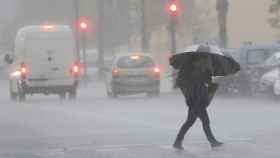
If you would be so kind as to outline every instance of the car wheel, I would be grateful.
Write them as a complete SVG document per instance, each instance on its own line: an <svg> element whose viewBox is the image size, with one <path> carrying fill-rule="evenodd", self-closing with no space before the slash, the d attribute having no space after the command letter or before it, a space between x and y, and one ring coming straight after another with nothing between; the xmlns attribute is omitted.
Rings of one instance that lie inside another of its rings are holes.
<svg viewBox="0 0 280 158"><path fill-rule="evenodd" d="M107 93L107 97L112 98L113 96L113 95L107 88L106 93Z"/></svg>
<svg viewBox="0 0 280 158"><path fill-rule="evenodd" d="M112 93L111 91L112 98L117 98L118 97L118 93L115 88L115 85L112 85Z"/></svg>
<svg viewBox="0 0 280 158"><path fill-rule="evenodd" d="M19 101L22 102L26 101L26 94L24 92L20 92L19 95Z"/></svg>
<svg viewBox="0 0 280 158"><path fill-rule="evenodd" d="M112 98L117 98L118 96L119 95L115 92L112 93Z"/></svg>
<svg viewBox="0 0 280 158"><path fill-rule="evenodd" d="M62 93L60 93L59 96L60 100L65 100L66 98L66 93L64 92Z"/></svg>
<svg viewBox="0 0 280 158"><path fill-rule="evenodd" d="M10 92L10 98L12 101L16 101L17 99L17 94L11 91Z"/></svg>
<svg viewBox="0 0 280 158"><path fill-rule="evenodd" d="M69 99L74 100L77 98L77 90L76 89L69 92Z"/></svg>

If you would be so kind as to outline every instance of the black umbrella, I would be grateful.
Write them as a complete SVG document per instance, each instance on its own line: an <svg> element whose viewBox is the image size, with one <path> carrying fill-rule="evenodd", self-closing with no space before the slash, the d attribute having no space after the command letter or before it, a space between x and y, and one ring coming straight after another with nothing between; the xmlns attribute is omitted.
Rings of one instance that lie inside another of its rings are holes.
<svg viewBox="0 0 280 158"><path fill-rule="evenodd" d="M233 58L225 56L218 47L206 45L195 45L190 47L183 53L178 54L174 55L170 58L170 63L175 69L179 69L183 68L192 64L192 61L194 58L207 57L210 61L213 73L213 76L226 76L232 74L234 74L240 70L240 66Z"/></svg>

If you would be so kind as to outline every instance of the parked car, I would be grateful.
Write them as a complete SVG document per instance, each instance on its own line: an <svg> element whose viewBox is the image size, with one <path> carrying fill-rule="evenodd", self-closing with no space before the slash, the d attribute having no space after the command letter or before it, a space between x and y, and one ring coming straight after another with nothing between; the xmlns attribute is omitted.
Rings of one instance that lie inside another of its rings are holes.
<svg viewBox="0 0 280 158"><path fill-rule="evenodd" d="M275 82L273 86L273 91L274 97L275 95L277 99L280 99L280 76Z"/></svg>
<svg viewBox="0 0 280 158"><path fill-rule="evenodd" d="M47 25L45 26L28 26L19 30L15 41L15 48L13 53L6 56L6 61L10 64L9 81L11 99L15 100L15 99L19 98L19 100L24 101L27 95L40 93L48 95L49 94L58 94L63 100L69 92L69 98L76 98L79 79L81 71L81 67L76 49L75 39L73 33L73 32L69 26L61 25Z"/></svg>
<svg viewBox="0 0 280 158"><path fill-rule="evenodd" d="M275 68L267 72L261 77L259 87L260 85L260 91L266 94L275 96L274 87L275 84L278 79L279 81L279 76L280 76L279 72L279 68Z"/></svg>
<svg viewBox="0 0 280 158"><path fill-rule="evenodd" d="M242 92L242 95L247 95L251 96L256 94L259 90L259 85L261 77L263 76L266 71L267 73L267 69L265 65L266 61L277 52L279 52L280 48L280 43L271 43L269 44L248 44L243 46L237 50L237 55L240 57L237 57L241 66L241 71L234 76L235 77L236 87L241 94Z"/></svg>
<svg viewBox="0 0 280 158"><path fill-rule="evenodd" d="M221 94L229 94L236 93L237 91L236 85L237 86L236 80L237 78L232 75L228 75L230 76L222 77L218 77L214 78L214 81L218 83L219 85L218 93ZM221 50L225 56L235 59L238 62L240 62L240 55L239 55L237 50L235 49L221 49Z"/></svg>
<svg viewBox="0 0 280 158"><path fill-rule="evenodd" d="M116 97L120 95L140 93L146 93L150 96L158 96L160 93L160 69L155 63L153 59L150 55L142 54L122 54L117 56L113 59L112 66L108 70L106 74L106 85L107 93L108 97Z"/></svg>

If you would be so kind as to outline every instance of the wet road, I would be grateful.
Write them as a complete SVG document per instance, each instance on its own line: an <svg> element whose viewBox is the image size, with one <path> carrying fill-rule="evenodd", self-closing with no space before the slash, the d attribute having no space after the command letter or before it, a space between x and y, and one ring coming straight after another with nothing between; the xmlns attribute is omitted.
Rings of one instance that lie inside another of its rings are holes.
<svg viewBox="0 0 280 158"><path fill-rule="evenodd" d="M184 145L187 151L181 152L177 152L172 149L171 146L180 126L184 121L187 109L184 105L184 101L180 93L164 93L158 98L148 98L143 95L125 97L121 97L117 99L108 99L105 94L104 87L102 83L91 84L81 87L79 97L76 101L60 101L57 96L37 96L29 97L25 103L9 102L8 92L6 82L1 81L0 102L0 158L78 158L172 158L178 158L185 157L202 158L206 157L225 158L243 157L246 158L280 158L279 144L280 126L280 102L257 98L259 99L216 98L209 110L211 117L211 123L217 138L225 143L224 147L214 150L211 149L202 131L201 124L199 120L187 136Z"/></svg>

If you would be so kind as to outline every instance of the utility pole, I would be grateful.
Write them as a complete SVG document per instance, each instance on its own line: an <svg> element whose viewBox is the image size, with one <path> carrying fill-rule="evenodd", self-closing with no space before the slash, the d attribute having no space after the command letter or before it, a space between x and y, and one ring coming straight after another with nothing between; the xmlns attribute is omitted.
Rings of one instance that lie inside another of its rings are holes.
<svg viewBox="0 0 280 158"><path fill-rule="evenodd" d="M81 40L82 53L84 69L85 78L87 78L87 54L86 50L87 46L86 43L87 45L86 33L88 33L89 29L89 20L87 18L83 17L82 16L79 20L79 33L82 33L80 34Z"/></svg>
<svg viewBox="0 0 280 158"><path fill-rule="evenodd" d="M141 0L141 32L142 36L141 43L142 52L144 52L148 51L149 47L149 41L147 31L146 15L146 0Z"/></svg>
<svg viewBox="0 0 280 158"><path fill-rule="evenodd" d="M227 16L229 4L228 0L217 0L216 4L216 8L218 15L219 32L220 46L224 48L226 48L228 46L228 42L227 25Z"/></svg>
<svg viewBox="0 0 280 158"><path fill-rule="evenodd" d="M169 21L170 29L171 45L171 53L174 54L176 53L176 29L177 19L178 9L177 0L170 0L169 4L168 5L168 10L170 17Z"/></svg>
<svg viewBox="0 0 280 158"><path fill-rule="evenodd" d="M176 54L177 49L176 34L176 25L175 20L177 19L171 18L170 21L170 31L171 45L171 52L173 55Z"/></svg>
<svg viewBox="0 0 280 158"><path fill-rule="evenodd" d="M167 6L167 11L169 12L170 20L169 18L170 31L171 49L171 53L172 55L176 54L177 49L176 35L176 28L177 20L178 8L179 6L177 0L170 0ZM176 85L175 87L176 80L175 71L176 70L172 69L172 75L173 89L175 89Z"/></svg>
<svg viewBox="0 0 280 158"><path fill-rule="evenodd" d="M98 71L98 75L99 79L102 79L103 75L104 61L104 16L105 18L104 11L104 0L97 0L98 20L98 52L98 66L99 70Z"/></svg>
<svg viewBox="0 0 280 158"><path fill-rule="evenodd" d="M75 27L74 31L75 29L75 33L76 47L77 55L80 61L80 44L79 31L77 26L76 25L76 24L78 21L80 15L79 14L79 7L78 0L73 0L73 5L75 14L75 18L74 23Z"/></svg>

